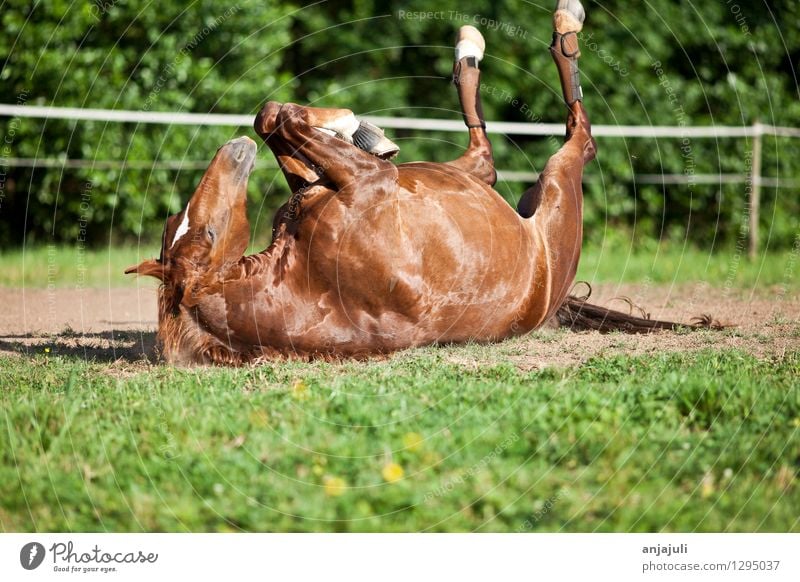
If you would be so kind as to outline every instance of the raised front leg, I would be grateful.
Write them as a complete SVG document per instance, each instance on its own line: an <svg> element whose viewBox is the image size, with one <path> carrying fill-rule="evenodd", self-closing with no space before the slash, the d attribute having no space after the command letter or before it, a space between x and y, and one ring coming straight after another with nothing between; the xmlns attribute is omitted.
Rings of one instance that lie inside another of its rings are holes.
<svg viewBox="0 0 800 582"><path fill-rule="evenodd" d="M370 175L396 176L396 169L394 165L336 136L345 134L354 127L361 126L351 111L344 109L325 109L300 106L292 103L282 104L271 102L266 104L255 120L255 129L280 159L284 159L295 170L300 163L308 169L301 172L310 179L309 170L316 176L327 178L337 191L352 190L360 179ZM352 136L354 140L358 138L357 130L353 130Z"/></svg>
<svg viewBox="0 0 800 582"><path fill-rule="evenodd" d="M457 89L462 112L470 137L469 146L464 155L449 164L477 177L491 186L495 185L497 176L495 170L491 144L486 134L485 123L480 94L480 76L479 63L484 56L485 42L479 31L471 26L465 26L460 29L457 41L453 75L453 80Z"/></svg>

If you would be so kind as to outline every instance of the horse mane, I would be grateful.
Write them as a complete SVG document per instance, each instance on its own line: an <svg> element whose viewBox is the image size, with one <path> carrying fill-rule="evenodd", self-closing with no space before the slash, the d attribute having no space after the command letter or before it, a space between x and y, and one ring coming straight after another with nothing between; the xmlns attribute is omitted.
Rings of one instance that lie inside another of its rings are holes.
<svg viewBox="0 0 800 582"><path fill-rule="evenodd" d="M161 356L171 363L185 365L197 364L202 365L214 364L229 365L240 365L251 360L246 355L232 349L210 333L204 330L187 309L177 304L175 300L176 290L163 284L158 290L158 316L159 322L157 338Z"/></svg>
<svg viewBox="0 0 800 582"><path fill-rule="evenodd" d="M687 329L691 330L708 329L720 330L725 328L710 315L704 314L692 319L690 323L681 323L663 320L652 319L646 311L632 302L629 298L621 297L630 307L630 311L639 310L641 317L592 304L588 302L592 292L591 286L584 282L588 289L584 296L569 295L556 313L556 318L560 327L566 327L574 331L585 331L594 330L603 333L620 332L630 334L637 334L648 333L658 330L680 330Z"/></svg>

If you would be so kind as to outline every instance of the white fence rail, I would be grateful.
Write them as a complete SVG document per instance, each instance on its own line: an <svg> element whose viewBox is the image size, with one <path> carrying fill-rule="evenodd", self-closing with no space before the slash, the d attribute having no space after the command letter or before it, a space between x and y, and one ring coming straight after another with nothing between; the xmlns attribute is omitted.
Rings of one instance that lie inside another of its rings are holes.
<svg viewBox="0 0 800 582"><path fill-rule="evenodd" d="M758 249L758 229L761 186L799 188L798 180L785 180L761 176L762 139L764 135L800 138L800 128L787 127L756 123L750 126L650 126L594 125L591 132L597 137L640 138L753 138L753 162L750 174L709 174L688 176L680 174L650 175L634 175L635 182L651 184L683 184L750 183L750 254L754 256ZM255 119L253 115L165 112L97 109L0 104L0 117L10 117L153 124L243 127L249 127ZM115 160L81 160L5 158L2 165L29 167L70 167L107 168L111 167L167 169L203 169L208 161L196 160L151 162ZM361 118L384 128L426 131L465 132L462 121L436 119L367 116ZM488 133L523 136L555 136L564 134L564 124L536 123L487 122ZM498 170L498 179L508 181L534 181L539 177L536 173Z"/></svg>
<svg viewBox="0 0 800 582"><path fill-rule="evenodd" d="M58 107L0 104L0 116L54 119L180 125L250 127L253 122L255 115L162 112ZM728 138L733 137L754 137L758 135L771 135L787 137L800 137L800 128L786 127L757 123L751 126L641 126L619 125L592 125L593 136L602 137ZM360 117L384 128L430 131L465 132L464 125L460 120L367 116ZM541 136L560 135L564 133L564 123L487 122L488 133Z"/></svg>

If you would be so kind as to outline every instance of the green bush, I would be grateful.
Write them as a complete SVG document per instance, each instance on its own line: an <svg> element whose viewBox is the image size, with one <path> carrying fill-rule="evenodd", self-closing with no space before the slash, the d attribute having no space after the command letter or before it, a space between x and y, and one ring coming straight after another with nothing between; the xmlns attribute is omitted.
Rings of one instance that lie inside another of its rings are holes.
<svg viewBox="0 0 800 582"><path fill-rule="evenodd" d="M457 98L450 83L453 33L464 23L479 24L487 39L488 52L484 62L484 107L489 120L558 122L564 117L557 77L546 48L551 36L550 7L515 0L499 3L472 0L440 1L434 7L422 0L326 2L303 8L286 1L223 3L201 0L188 7L176 2L159 2L157 10L143 10L134 2L112 1L76 4L58 0L42 5L10 0L0 16L5 33L0 39L0 100L6 103L141 110L254 114L266 99L351 108L365 114L459 119ZM668 125L751 125L754 121L793 126L800 116L796 79L787 73L800 59L799 5L788 0L773 2L771 9L720 2L688 8L667 0L636 4L616 0L590 5L581 63L587 107L595 124ZM169 161L209 161L218 146L237 134L253 134L251 129L0 118L4 179L0 193L0 246L19 245L23 240L105 243L143 236L156 240L166 215L177 210L193 190L203 170L162 167ZM595 241L610 229L627 228L654 238L688 238L702 245L734 244L747 217L746 185L658 186L632 183L633 174L745 173L752 144L743 139L691 139L687 150L679 140L601 138L599 158L586 171L586 234ZM765 188L762 218L770 247L790 247L798 231L799 202L791 189ZM263 152L250 187L252 217L256 230L267 230L272 212L289 194L267 151ZM498 168L521 171L540 170L556 147L551 139L493 136ZM400 161L456 157L466 144L466 135L391 131L403 148ZM765 176L798 179L798 140L764 138ZM19 167L7 158L81 159L87 167ZM527 184L500 184L500 192L514 203ZM126 161L126 167L105 167L108 160ZM414 12L437 11L423 19Z"/></svg>

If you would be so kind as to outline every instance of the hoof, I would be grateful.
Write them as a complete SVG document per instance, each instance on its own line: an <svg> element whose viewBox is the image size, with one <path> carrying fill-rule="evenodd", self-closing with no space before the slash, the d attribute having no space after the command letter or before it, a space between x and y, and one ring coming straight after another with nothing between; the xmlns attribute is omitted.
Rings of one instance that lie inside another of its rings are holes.
<svg viewBox="0 0 800 582"><path fill-rule="evenodd" d="M465 57L475 57L478 61L482 60L485 50L485 41L478 29L469 25L460 27L457 39L455 59L456 63Z"/></svg>
<svg viewBox="0 0 800 582"><path fill-rule="evenodd" d="M562 34L570 32L580 32L583 27L583 23L585 19L585 11L580 0L558 0L554 17L554 29L558 32Z"/></svg>
<svg viewBox="0 0 800 582"><path fill-rule="evenodd" d="M582 24L585 19L585 11L580 1L581 0L558 0L556 8L556 12L563 10L568 12L577 20Z"/></svg>
<svg viewBox="0 0 800 582"><path fill-rule="evenodd" d="M399 147L390 140L386 138L382 129L368 122L362 121L352 137L352 143L361 149L384 160L391 159L399 153Z"/></svg>

